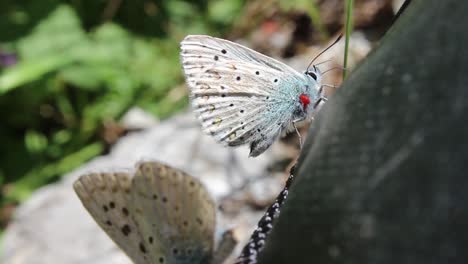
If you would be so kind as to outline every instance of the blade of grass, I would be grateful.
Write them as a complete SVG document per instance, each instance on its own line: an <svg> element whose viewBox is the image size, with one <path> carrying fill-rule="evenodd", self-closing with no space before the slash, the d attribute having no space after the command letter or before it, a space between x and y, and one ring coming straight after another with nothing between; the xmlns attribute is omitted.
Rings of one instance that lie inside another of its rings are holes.
<svg viewBox="0 0 468 264"><path fill-rule="evenodd" d="M34 190L43 185L53 177L68 172L82 164L88 160L102 153L104 146L100 143L93 143L73 153L54 163L38 168L33 168L32 170L19 180L12 184L12 188L5 193L5 201L24 201L32 192Z"/></svg>
<svg viewBox="0 0 468 264"><path fill-rule="evenodd" d="M347 67L348 61L348 53L350 36L352 32L353 28L353 12L354 0L345 0L346 2L346 13L345 34L345 44L344 57L343 68L344 66L343 75L343 80L347 79L346 78L348 66Z"/></svg>
<svg viewBox="0 0 468 264"><path fill-rule="evenodd" d="M47 73L58 69L71 62L72 62L72 58L65 56L50 56L39 60L39 59L32 61L25 62L21 62L9 69L5 70L5 72L0 75L0 95L4 94L10 90L18 87L24 84L38 79L42 77Z"/></svg>

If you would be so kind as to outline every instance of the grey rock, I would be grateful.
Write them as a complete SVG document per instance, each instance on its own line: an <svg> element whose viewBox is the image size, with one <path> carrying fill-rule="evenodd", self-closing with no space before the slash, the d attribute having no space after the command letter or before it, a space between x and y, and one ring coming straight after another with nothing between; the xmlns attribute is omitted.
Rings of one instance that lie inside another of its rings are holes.
<svg viewBox="0 0 468 264"><path fill-rule="evenodd" d="M138 129L146 129L156 125L159 121L155 116L151 114L146 112L142 109L138 107L134 107L125 113L125 115L121 118L120 122L125 128L137 130Z"/></svg>

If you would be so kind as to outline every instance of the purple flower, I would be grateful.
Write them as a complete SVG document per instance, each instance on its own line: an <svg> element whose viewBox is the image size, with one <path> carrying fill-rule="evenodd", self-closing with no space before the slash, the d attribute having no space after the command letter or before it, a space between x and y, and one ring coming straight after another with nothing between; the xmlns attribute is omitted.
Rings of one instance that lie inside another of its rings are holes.
<svg viewBox="0 0 468 264"><path fill-rule="evenodd" d="M0 50L0 66L7 67L8 67L15 65L17 62L17 56L13 53L8 53Z"/></svg>

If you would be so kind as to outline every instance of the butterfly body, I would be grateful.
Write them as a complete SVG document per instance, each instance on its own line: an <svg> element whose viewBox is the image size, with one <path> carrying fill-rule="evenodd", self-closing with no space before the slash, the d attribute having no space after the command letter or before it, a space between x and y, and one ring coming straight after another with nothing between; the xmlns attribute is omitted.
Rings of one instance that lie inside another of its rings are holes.
<svg viewBox="0 0 468 264"><path fill-rule="evenodd" d="M294 123L306 119L314 109L316 103L321 97L321 91L320 87L321 77L320 71L315 67L305 73L301 73L278 61L238 44L225 40L203 35L189 35L181 43L181 59L189 89L192 105L200 120L204 131L212 136L218 141L228 146L236 146L244 144L250 144L250 156L258 156L268 148L283 131L287 130Z"/></svg>

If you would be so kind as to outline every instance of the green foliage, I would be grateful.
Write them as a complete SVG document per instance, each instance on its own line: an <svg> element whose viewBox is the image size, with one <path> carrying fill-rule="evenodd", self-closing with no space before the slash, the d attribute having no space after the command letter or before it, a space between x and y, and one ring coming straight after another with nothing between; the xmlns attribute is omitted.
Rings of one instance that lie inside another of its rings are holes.
<svg viewBox="0 0 468 264"><path fill-rule="evenodd" d="M102 137L105 122L118 120L131 106L139 106L161 118L165 117L184 107L187 103L185 89L177 96L170 90L183 82L179 62L179 40L188 33L222 34L241 11L243 1L217 1L209 2L173 1L121 2L112 13L112 6L106 6L105 2L82 1L71 4L61 4L62 1L47 0L42 2L20 4L13 1L6 1L1 5L0 31L11 41L0 43L0 52L14 53L18 62L11 67L0 68L0 110L3 114L0 140L3 150L0 155L0 198L4 201L20 201L27 197L32 190L55 179L93 157L102 153L108 147ZM108 1L116 4L120 1Z"/></svg>

